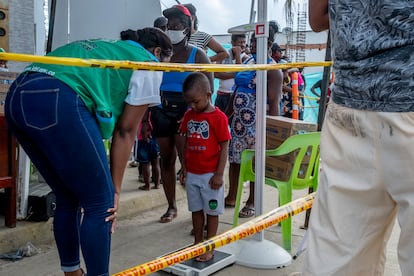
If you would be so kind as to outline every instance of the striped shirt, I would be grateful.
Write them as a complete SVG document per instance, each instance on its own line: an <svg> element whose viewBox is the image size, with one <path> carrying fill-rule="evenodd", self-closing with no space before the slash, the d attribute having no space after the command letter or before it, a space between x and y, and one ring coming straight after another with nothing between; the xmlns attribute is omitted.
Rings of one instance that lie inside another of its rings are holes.
<svg viewBox="0 0 414 276"><path fill-rule="evenodd" d="M191 36L188 42L202 49L207 53L208 48L207 46L210 41L213 37L209 34L201 31L197 31L193 34L191 34Z"/></svg>

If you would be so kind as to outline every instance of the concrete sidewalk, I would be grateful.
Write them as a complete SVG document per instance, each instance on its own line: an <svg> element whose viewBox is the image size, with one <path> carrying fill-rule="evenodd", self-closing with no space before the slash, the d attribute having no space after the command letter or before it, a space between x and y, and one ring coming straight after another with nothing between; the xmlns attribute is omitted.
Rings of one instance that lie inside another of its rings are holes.
<svg viewBox="0 0 414 276"><path fill-rule="evenodd" d="M137 183L137 168L127 168L122 191L117 230L113 235L110 273L116 273L152 260L160 256L192 243L194 238L189 234L192 227L191 220L191 213L187 211L187 205L185 191L181 186L177 184L178 217L170 223L162 224L158 222L159 218L166 210L166 200L162 188L158 190L142 191L136 188L143 183ZM58 256L52 234L51 220L45 223L19 222L16 228L12 229L0 227L0 254L15 249L29 241L40 249L40 253L31 257L26 257L19 261L13 262L0 260L0 275L13 275L17 276L30 275L63 275L59 268ZM249 268L235 264L216 273L220 276L269 275L277 276L288 275L292 272L300 271L304 259L300 256L285 268L273 270L261 270ZM396 276L400 275L396 254L396 246L399 229L395 226L387 251L386 276ZM292 234L292 254L296 253L297 248L305 232L299 227L303 224L305 213L293 217ZM265 185L264 190L264 212L269 211L277 207L277 190ZM231 228L234 209L230 208L220 217L219 234ZM281 229L277 225L265 231L265 239L281 245ZM294 191L294 199L305 196L306 191ZM247 199L248 187L243 190L243 199ZM168 275L163 271L154 273L154 275ZM241 224L249 219L240 219Z"/></svg>

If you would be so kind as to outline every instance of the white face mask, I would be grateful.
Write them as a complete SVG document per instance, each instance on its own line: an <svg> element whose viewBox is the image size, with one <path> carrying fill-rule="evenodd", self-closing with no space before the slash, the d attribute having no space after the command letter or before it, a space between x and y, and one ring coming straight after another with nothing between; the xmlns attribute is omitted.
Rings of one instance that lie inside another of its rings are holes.
<svg viewBox="0 0 414 276"><path fill-rule="evenodd" d="M179 43L186 37L185 30L168 30L167 33L172 43L173 44L177 44Z"/></svg>

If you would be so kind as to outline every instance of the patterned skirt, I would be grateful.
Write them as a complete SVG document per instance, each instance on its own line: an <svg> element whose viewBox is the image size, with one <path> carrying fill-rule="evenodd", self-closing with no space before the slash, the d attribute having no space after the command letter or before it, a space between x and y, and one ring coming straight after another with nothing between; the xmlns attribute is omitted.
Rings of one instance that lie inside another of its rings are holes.
<svg viewBox="0 0 414 276"><path fill-rule="evenodd" d="M233 101L234 115L231 124L231 131L232 139L230 143L229 150L229 155L228 155L230 163L241 163L241 154L244 149L255 149L255 143L256 131L255 127L256 123L256 98L255 94L241 92L237 91Z"/></svg>

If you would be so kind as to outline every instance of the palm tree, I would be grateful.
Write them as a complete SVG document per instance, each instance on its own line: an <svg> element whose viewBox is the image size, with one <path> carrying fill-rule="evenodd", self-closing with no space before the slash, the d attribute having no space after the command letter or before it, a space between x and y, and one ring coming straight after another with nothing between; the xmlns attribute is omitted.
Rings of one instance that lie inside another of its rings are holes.
<svg viewBox="0 0 414 276"><path fill-rule="evenodd" d="M293 18L294 16L293 11L294 13L294 8L293 3L294 5L295 0L285 0L284 6L284 10L285 18L287 23L289 22L293 22ZM274 2L278 2L278 0L274 0Z"/></svg>
<svg viewBox="0 0 414 276"><path fill-rule="evenodd" d="M290 60L293 56L293 55L289 46L291 45L293 38L293 31L294 9L295 0L284 0L283 9L285 17L286 25L286 26L282 31L286 36L286 54L289 58ZM274 4L278 4L279 0L273 0Z"/></svg>
<svg viewBox="0 0 414 276"><path fill-rule="evenodd" d="M289 22L291 19L293 23L293 14L294 8L293 10L293 5L295 1L296 0L285 0L284 5L284 10L285 18L286 22ZM278 0L274 0L274 4L278 3L280 1Z"/></svg>

